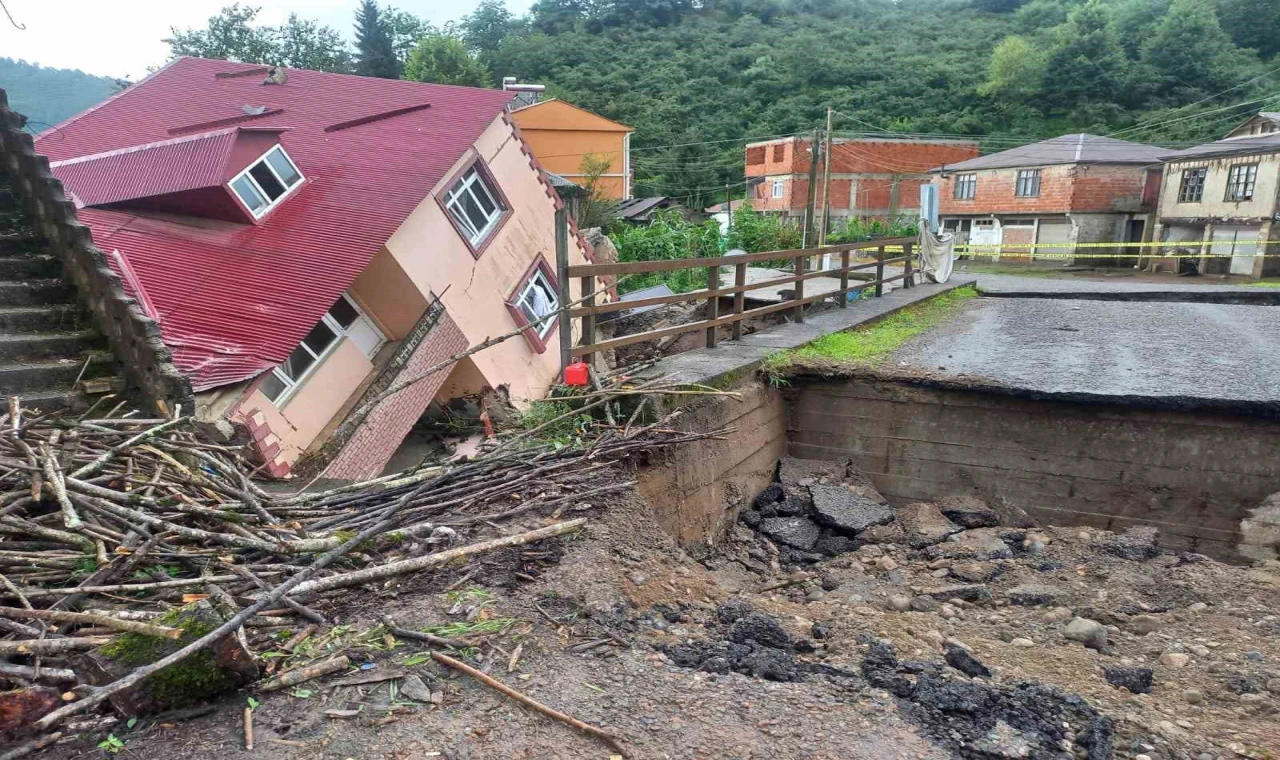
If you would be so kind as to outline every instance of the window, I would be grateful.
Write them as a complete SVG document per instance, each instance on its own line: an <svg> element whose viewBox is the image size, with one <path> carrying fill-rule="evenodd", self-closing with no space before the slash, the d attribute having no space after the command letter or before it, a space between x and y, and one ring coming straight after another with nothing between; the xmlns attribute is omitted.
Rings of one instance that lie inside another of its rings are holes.
<svg viewBox="0 0 1280 760"><path fill-rule="evenodd" d="M362 329L369 329L369 324L360 311L344 294L338 298L330 309L303 339L286 360L267 376L260 389L267 398L277 405L284 402L348 332L358 321Z"/></svg>
<svg viewBox="0 0 1280 760"><path fill-rule="evenodd" d="M1015 192L1015 197L1038 197L1040 193L1040 179L1041 173L1039 169L1018 170L1016 181Z"/></svg>
<svg viewBox="0 0 1280 760"><path fill-rule="evenodd" d="M1178 194L1178 202L1201 202L1207 170L1204 166L1184 170L1182 176Z"/></svg>
<svg viewBox="0 0 1280 760"><path fill-rule="evenodd" d="M479 245L492 231L506 210L498 200L486 177L476 164L466 171L446 192L444 203L463 235L473 248Z"/></svg>
<svg viewBox="0 0 1280 760"><path fill-rule="evenodd" d="M777 162L785 160L786 152L786 144L775 144L773 147L773 161Z"/></svg>
<svg viewBox="0 0 1280 760"><path fill-rule="evenodd" d="M954 189L953 198L960 200L973 200L976 196L976 174L962 174L956 176L954 182Z"/></svg>
<svg viewBox="0 0 1280 760"><path fill-rule="evenodd" d="M520 291L514 303L528 323L532 324L559 309L558 297L556 291L541 267L537 267ZM538 324L536 328L539 337L545 339L555 325L556 320L550 319Z"/></svg>
<svg viewBox="0 0 1280 760"><path fill-rule="evenodd" d="M772 199L779 199L784 197L784 181L780 179L775 179L772 183L771 194Z"/></svg>
<svg viewBox="0 0 1280 760"><path fill-rule="evenodd" d="M278 144L230 181L229 186L257 220L301 183L303 176L282 147Z"/></svg>
<svg viewBox="0 0 1280 760"><path fill-rule="evenodd" d="M1248 201L1253 199L1258 164L1233 165L1229 168L1225 201Z"/></svg>

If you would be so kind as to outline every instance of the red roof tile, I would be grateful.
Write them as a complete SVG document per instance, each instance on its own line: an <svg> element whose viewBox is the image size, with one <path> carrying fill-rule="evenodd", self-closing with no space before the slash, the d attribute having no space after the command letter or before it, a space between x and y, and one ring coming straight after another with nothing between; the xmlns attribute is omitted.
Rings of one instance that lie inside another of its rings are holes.
<svg viewBox="0 0 1280 760"><path fill-rule="evenodd" d="M235 128L175 139L171 130L237 119L249 107L265 106L268 112L252 120L253 131L288 128L279 139L307 179L305 184L255 225L134 210L84 208L80 215L103 250L120 250L158 313L163 336L174 352L175 364L202 390L252 377L282 362L434 186L502 111L512 94L500 91L368 78L290 69L284 85L263 85L261 75L226 77L217 74L248 72L262 67L211 60L182 58L102 104L39 136L38 149L56 163L54 172L77 198L138 197L135 185L160 187L159 177L138 181L132 161L161 153L179 162L173 182L184 187L206 179L216 151L207 147ZM86 178L71 159L152 144L167 145L128 153L111 191ZM182 153L182 146L205 145L201 161ZM333 131L325 128L380 115L386 117Z"/></svg>

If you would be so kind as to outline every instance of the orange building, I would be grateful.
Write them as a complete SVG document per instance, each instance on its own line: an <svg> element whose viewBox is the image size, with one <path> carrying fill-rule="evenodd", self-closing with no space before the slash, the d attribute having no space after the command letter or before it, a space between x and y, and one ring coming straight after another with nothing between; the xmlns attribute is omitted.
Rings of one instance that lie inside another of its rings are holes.
<svg viewBox="0 0 1280 760"><path fill-rule="evenodd" d="M514 108L511 116L544 169L579 184L585 181L583 162L588 155L609 160L609 165L598 181L600 191L606 198L621 200L631 198L630 136L634 129L557 99L549 99L530 105Z"/></svg>

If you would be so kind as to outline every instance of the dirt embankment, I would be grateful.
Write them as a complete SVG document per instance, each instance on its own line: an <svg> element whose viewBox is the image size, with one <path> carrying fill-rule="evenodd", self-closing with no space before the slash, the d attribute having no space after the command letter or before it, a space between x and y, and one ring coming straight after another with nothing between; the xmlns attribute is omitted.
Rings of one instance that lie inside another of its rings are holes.
<svg viewBox="0 0 1280 760"><path fill-rule="evenodd" d="M622 736L630 758L933 758L964 757L1273 758L1280 745L1280 576L1266 569L1225 565L1199 556L1161 552L1157 536L1027 527L1020 516L969 501L888 509L869 486L840 466L795 463L746 520L735 526L719 554L696 564L655 527L645 504L632 495L594 503L584 536L350 594L341 622L363 632L389 613L404 627L449 623L473 635L470 661L535 699ZM430 692L424 703L390 691L402 679L337 687L338 677L263 697L255 718L258 750L242 749L242 697L196 719L115 728L129 755L158 758L235 757L310 758L608 758L615 752L603 744L436 666L420 656L420 645L378 635L347 652L368 673L395 670L419 676ZM100 735L49 750L49 756L82 757Z"/></svg>

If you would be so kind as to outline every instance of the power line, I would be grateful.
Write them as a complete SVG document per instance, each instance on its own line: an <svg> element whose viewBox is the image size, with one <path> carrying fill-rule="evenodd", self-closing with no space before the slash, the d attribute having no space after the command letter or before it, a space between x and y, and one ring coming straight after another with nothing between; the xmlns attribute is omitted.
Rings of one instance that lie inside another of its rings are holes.
<svg viewBox="0 0 1280 760"><path fill-rule="evenodd" d="M1234 86L1212 94L1190 104L1178 107L1179 108L1174 110L1180 110L1184 108L1189 108L1215 98L1221 95L1243 87L1280 71L1280 65L1259 75ZM1112 133L1107 136L1113 136L1141 128L1144 125L1140 124L1129 128Z"/></svg>

